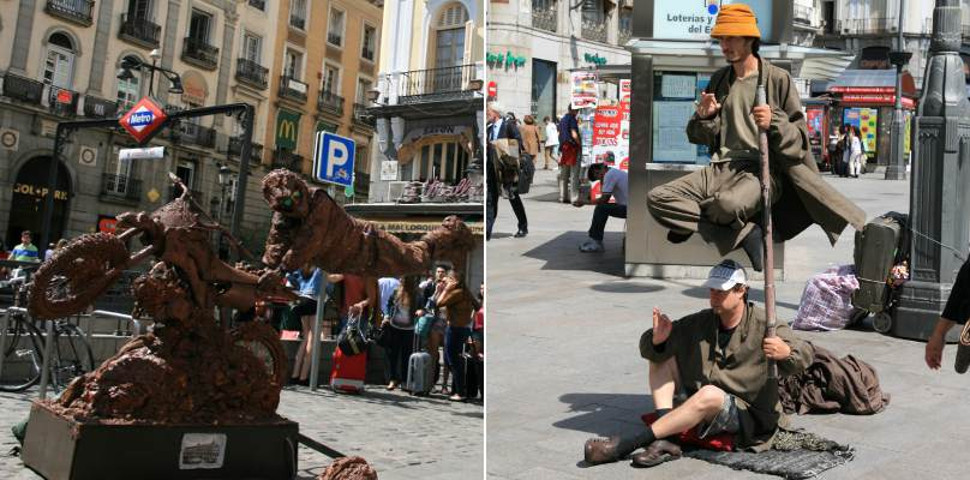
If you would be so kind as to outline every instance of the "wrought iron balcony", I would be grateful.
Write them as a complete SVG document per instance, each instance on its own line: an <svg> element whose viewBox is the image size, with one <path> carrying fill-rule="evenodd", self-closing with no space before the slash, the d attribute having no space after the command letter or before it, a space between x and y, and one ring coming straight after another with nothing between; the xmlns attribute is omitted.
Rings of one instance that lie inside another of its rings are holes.
<svg viewBox="0 0 970 480"><path fill-rule="evenodd" d="M889 33L894 33L898 31L899 19L895 17L888 18L863 18L839 20L837 30L834 34L841 35L875 35Z"/></svg>
<svg viewBox="0 0 970 480"><path fill-rule="evenodd" d="M47 0L45 11L49 14L80 25L87 26L92 25L92 13L94 4L94 0Z"/></svg>
<svg viewBox="0 0 970 480"><path fill-rule="evenodd" d="M142 181L130 177L130 176L105 173L102 176L102 183L100 195L103 198L123 200L137 204L140 200L142 187Z"/></svg>
<svg viewBox="0 0 970 480"><path fill-rule="evenodd" d="M328 43L334 45L338 46L342 46L342 35L334 32L330 32L327 36Z"/></svg>
<svg viewBox="0 0 970 480"><path fill-rule="evenodd" d="M265 0L248 0L248 4L251 6L260 10L265 10Z"/></svg>
<svg viewBox="0 0 970 480"><path fill-rule="evenodd" d="M401 80L401 89L398 103L414 103L432 101L440 101L469 98L473 98L474 92L471 87L471 81L479 78L476 71L476 65L470 64L460 66L403 72Z"/></svg>
<svg viewBox="0 0 970 480"><path fill-rule="evenodd" d="M231 155L240 156L242 151L242 140L238 137L230 137L228 144L228 153ZM263 145L258 143L253 142L251 145L251 162L257 162L261 161L263 153Z"/></svg>
<svg viewBox="0 0 970 480"><path fill-rule="evenodd" d="M302 16L291 14L290 16L289 25L293 27L297 28L301 30L305 30L306 19Z"/></svg>
<svg viewBox="0 0 970 480"><path fill-rule="evenodd" d="M48 91L48 107L51 113L61 116L70 117L76 117L80 94L71 90L56 87L51 85Z"/></svg>
<svg viewBox="0 0 970 480"><path fill-rule="evenodd" d="M330 92L320 91L318 98L317 107L318 111L331 113L339 117L343 115L345 98Z"/></svg>
<svg viewBox="0 0 970 480"><path fill-rule="evenodd" d="M292 99L304 104L307 100L307 94L308 88L307 84L288 76L285 75L281 77L279 93L280 97Z"/></svg>
<svg viewBox="0 0 970 480"><path fill-rule="evenodd" d="M116 116L119 106L117 101L111 101L89 95L86 95L84 100L83 115L90 118L113 118Z"/></svg>
<svg viewBox="0 0 970 480"><path fill-rule="evenodd" d="M532 27L556 33L558 24L557 5L556 0L533 0L532 5Z"/></svg>
<svg viewBox="0 0 970 480"><path fill-rule="evenodd" d="M274 150L272 162L272 168L285 168L298 173L302 173L303 158L302 156L295 154L287 150Z"/></svg>
<svg viewBox="0 0 970 480"><path fill-rule="evenodd" d="M268 85L267 76L268 78L268 69L262 66L256 62L245 58L237 59L236 79L251 86L261 89L266 89Z"/></svg>
<svg viewBox="0 0 970 480"><path fill-rule="evenodd" d="M41 105L43 96L44 84L35 80L17 75L8 72L4 76L2 95L27 103L37 105Z"/></svg>
<svg viewBox="0 0 970 480"><path fill-rule="evenodd" d="M215 147L215 141L216 133L214 129L187 122L183 124L183 130L179 138L183 143L197 145L202 147L211 148Z"/></svg>
<svg viewBox="0 0 970 480"><path fill-rule="evenodd" d="M605 43L607 42L607 26L605 22L594 20L590 18L583 18L582 23L582 37L587 40L595 41Z"/></svg>
<svg viewBox="0 0 970 480"><path fill-rule="evenodd" d="M119 38L123 39L148 48L155 48L159 47L161 27L145 18L129 17L127 13L123 13L119 34Z"/></svg>
<svg viewBox="0 0 970 480"><path fill-rule="evenodd" d="M353 118L355 122L365 125L369 126L373 129L376 125L376 120L373 115L367 114L367 105L359 103L354 103L353 108Z"/></svg>
<svg viewBox="0 0 970 480"><path fill-rule="evenodd" d="M188 63L210 70L214 70L218 65L219 48L209 45L205 40L191 37L185 37L183 44L182 59Z"/></svg>

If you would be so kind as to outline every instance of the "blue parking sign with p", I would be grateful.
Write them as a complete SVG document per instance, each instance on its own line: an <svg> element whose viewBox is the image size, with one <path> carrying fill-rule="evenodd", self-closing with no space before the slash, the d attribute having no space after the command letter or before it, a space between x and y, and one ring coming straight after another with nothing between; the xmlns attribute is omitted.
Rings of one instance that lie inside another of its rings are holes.
<svg viewBox="0 0 970 480"><path fill-rule="evenodd" d="M339 136L330 132L322 131L317 133L315 141L313 178L318 181L346 186L351 186L353 182L355 147L355 142L351 139Z"/></svg>

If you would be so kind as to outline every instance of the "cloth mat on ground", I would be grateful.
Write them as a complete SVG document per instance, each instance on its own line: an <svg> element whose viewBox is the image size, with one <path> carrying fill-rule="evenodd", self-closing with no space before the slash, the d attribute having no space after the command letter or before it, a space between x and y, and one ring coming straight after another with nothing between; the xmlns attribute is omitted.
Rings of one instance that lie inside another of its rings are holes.
<svg viewBox="0 0 970 480"><path fill-rule="evenodd" d="M846 463L854 458L854 449L846 445L841 445L811 433L787 431L783 430L778 432L772 449L759 453L718 451L702 449L685 450L684 455L690 457L729 467L738 470L747 470L764 474L774 475L793 480L812 478L827 470Z"/></svg>

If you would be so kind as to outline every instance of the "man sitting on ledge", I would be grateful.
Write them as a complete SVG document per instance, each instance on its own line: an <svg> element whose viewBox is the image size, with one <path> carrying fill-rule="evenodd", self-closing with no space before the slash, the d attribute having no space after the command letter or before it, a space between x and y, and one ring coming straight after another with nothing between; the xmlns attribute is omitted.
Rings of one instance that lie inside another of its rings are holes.
<svg viewBox="0 0 970 480"><path fill-rule="evenodd" d="M767 359L776 360L780 376L792 375L805 369L812 362L813 352L810 345L796 338L788 325L778 324L774 337L765 337L766 312L747 300L748 289L744 268L732 260L724 260L712 269L705 285L710 289L710 308L673 322L655 306L653 313L653 329L646 331L640 339L640 354L649 361L649 382L658 420L635 437L590 438L585 445L585 459L590 465L618 461L642 446L646 450L632 457L634 467L649 467L680 457L680 447L664 439L697 426L701 438L722 434L733 434L736 447L760 451L768 448L778 428L788 426L778 395L778 382L767 378ZM674 409L674 396L677 385L687 392L688 399Z"/></svg>

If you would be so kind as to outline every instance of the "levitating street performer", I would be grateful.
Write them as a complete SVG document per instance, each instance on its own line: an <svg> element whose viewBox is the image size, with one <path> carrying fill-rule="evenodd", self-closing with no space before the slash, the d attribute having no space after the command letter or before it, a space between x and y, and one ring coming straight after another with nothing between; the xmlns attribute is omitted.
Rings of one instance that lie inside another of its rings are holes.
<svg viewBox="0 0 970 480"><path fill-rule="evenodd" d="M797 90L788 72L763 60L757 55L761 36L750 6L734 3L722 7L710 36L719 40L722 52L730 65L715 72L687 127L687 136L692 143L708 145L712 154L711 164L686 176L652 189L648 197L648 209L659 223L670 229L667 240L679 244L695 233L718 248L721 256L743 247L757 272L763 269L762 231L757 213L762 209L762 193L760 181L759 127L768 131L775 240L791 239L814 222L821 226L833 245L848 223L861 230L865 222L865 213L820 177L809 147L806 125ZM760 82L767 89L767 105L755 106L756 89Z"/></svg>
<svg viewBox="0 0 970 480"><path fill-rule="evenodd" d="M778 382L767 378L767 359L776 361L780 377L802 372L812 361L813 351L810 345L798 339L786 324L778 325L774 337L765 337L766 312L747 300L748 287L745 271L741 265L731 260L724 260L712 269L705 286L709 288L711 307L673 322L656 307L653 312L653 327L640 337L640 354L649 361L649 383L658 419L639 434L628 437L593 438L586 442L584 451L586 463L598 464L620 460L639 448L645 447L644 451L632 457L633 467L650 467L681 456L680 447L665 439L697 426L700 438L724 434L733 435L735 447L759 451L769 448L776 432L788 424L778 396ZM689 396L684 403L674 409L674 396L678 385Z"/></svg>

